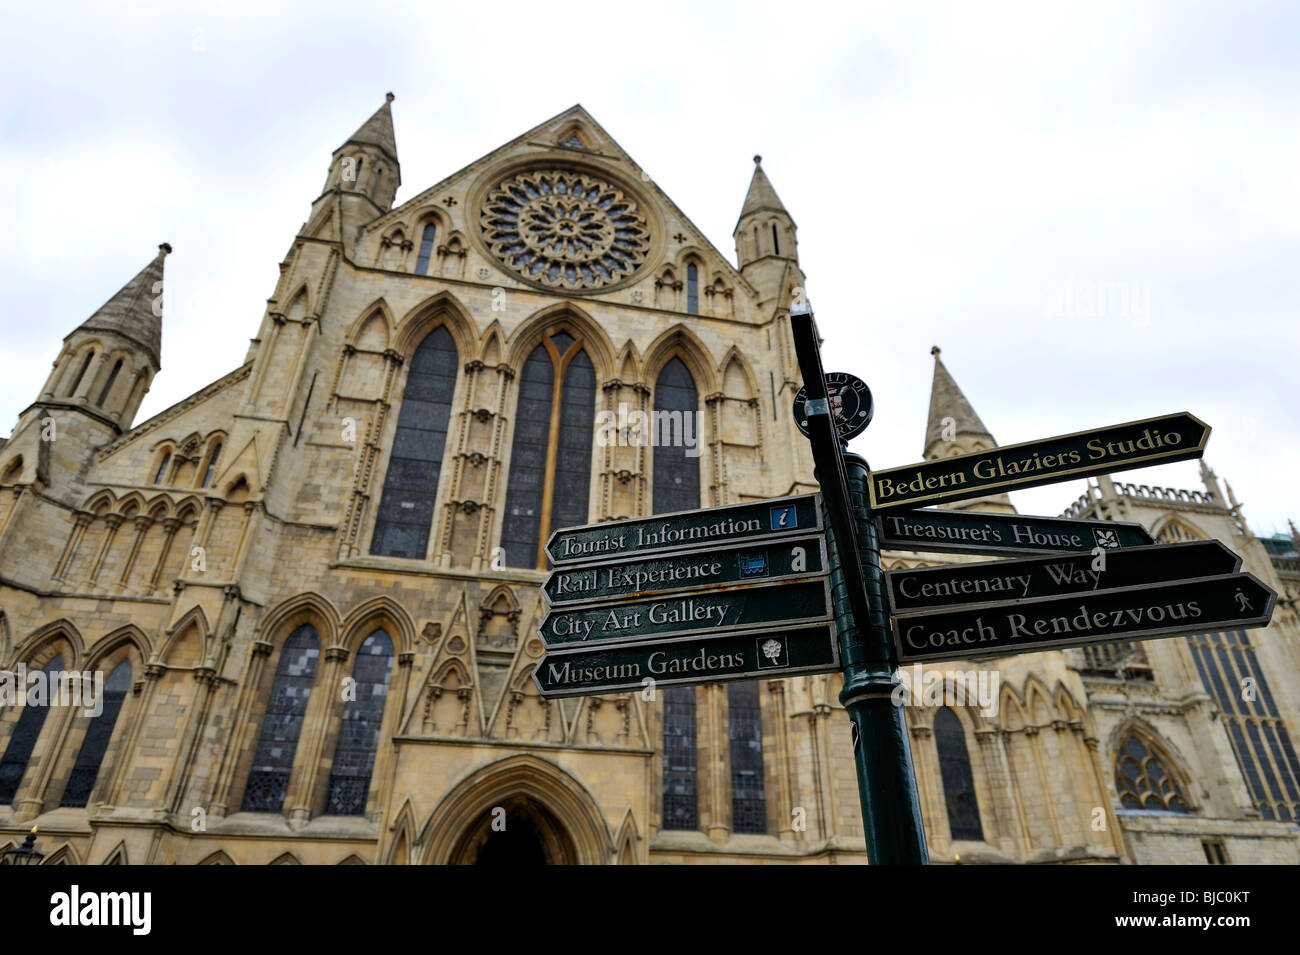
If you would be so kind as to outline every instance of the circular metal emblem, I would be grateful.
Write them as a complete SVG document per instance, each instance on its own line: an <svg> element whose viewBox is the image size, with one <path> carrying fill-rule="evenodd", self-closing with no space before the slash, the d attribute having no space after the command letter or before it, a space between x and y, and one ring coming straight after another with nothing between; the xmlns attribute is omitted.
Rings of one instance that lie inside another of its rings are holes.
<svg viewBox="0 0 1300 955"><path fill-rule="evenodd" d="M872 395L866 383L849 373L825 373L829 401L837 435L844 441L848 441L862 432L871 422L874 411ZM801 388L795 398L793 406L794 420L800 431L807 437L810 433L807 422L807 396L805 388Z"/></svg>

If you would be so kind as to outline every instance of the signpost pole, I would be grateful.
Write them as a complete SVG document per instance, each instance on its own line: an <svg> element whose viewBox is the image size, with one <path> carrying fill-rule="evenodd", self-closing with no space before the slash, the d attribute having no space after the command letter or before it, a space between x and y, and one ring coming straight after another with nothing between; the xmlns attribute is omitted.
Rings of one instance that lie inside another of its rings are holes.
<svg viewBox="0 0 1300 955"><path fill-rule="evenodd" d="M864 458L843 454L830 411L812 311L802 305L791 309L792 330L807 395L810 440L827 523L832 592L844 678L840 700L850 716L868 856L871 864L928 864L929 860L903 709L893 703L893 690L899 685L885 607L878 540L868 505L869 469Z"/></svg>

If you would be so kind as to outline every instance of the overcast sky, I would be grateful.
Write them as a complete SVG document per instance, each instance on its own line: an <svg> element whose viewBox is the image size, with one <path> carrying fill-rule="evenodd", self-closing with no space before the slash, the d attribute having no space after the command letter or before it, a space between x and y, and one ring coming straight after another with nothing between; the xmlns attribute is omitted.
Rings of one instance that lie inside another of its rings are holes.
<svg viewBox="0 0 1300 955"><path fill-rule="evenodd" d="M1186 409L1214 427L1205 460L1232 484L1255 531L1269 535L1299 517L1300 431L1296 423L1300 292L1300 5L1230 3L818 4L502 4L262 3L27 4L8 8L0 44L3 348L0 352L0 427L7 431L40 389L62 339L169 241L168 279L179 286L164 325L162 367L137 421L157 412L241 364L291 241L323 183L331 152L392 92L402 180L399 203L568 106L580 101L728 258L755 152L797 224L800 256L832 369L863 376L876 394L875 424L852 446L882 469L920 459L935 345L984 422L1003 445ZM1057 514L1083 491L1079 481L1013 494L1023 513ZM1124 479L1199 489L1195 462L1131 472ZM1112 289L1111 299L1089 304L1088 284Z"/></svg>

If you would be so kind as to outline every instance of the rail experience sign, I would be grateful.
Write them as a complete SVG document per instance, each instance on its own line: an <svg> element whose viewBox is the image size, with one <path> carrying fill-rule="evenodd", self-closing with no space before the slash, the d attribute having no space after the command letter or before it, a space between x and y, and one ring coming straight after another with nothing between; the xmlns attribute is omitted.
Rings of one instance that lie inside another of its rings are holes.
<svg viewBox="0 0 1300 955"><path fill-rule="evenodd" d="M1211 427L1185 412L956 456L871 473L869 492L872 511L967 499L996 492L1200 457L1208 439Z"/></svg>

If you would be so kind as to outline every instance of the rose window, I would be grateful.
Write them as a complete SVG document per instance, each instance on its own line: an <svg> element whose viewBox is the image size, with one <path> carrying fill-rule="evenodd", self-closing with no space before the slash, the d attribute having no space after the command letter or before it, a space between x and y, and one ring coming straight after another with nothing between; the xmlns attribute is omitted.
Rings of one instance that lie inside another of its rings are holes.
<svg viewBox="0 0 1300 955"><path fill-rule="evenodd" d="M505 180L487 195L480 217L486 243L504 264L529 281L564 290L597 289L624 281L643 264L650 244L647 222L634 201L617 188L588 173L543 171L522 173Z"/></svg>

